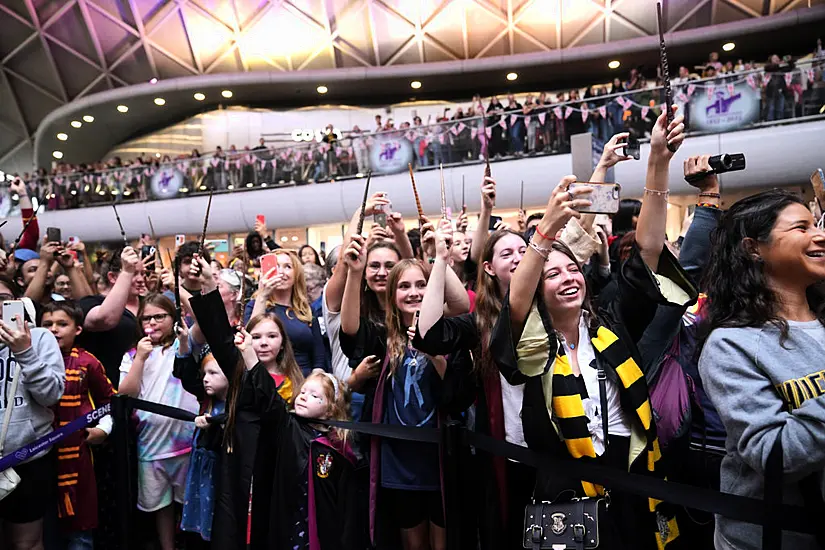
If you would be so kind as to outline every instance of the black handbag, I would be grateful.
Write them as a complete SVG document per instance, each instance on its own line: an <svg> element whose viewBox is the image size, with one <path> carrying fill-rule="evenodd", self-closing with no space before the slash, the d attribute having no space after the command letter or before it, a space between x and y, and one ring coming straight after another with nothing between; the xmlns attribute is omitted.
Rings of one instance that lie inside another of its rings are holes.
<svg viewBox="0 0 825 550"><path fill-rule="evenodd" d="M534 550L576 550L595 549L599 547L599 521L600 513L607 509L609 498L597 498L583 497L561 502L533 502L525 508L523 548ZM604 434L605 450L603 457L607 456L608 436L608 414L606 392L606 376L600 365L598 371L602 424Z"/></svg>

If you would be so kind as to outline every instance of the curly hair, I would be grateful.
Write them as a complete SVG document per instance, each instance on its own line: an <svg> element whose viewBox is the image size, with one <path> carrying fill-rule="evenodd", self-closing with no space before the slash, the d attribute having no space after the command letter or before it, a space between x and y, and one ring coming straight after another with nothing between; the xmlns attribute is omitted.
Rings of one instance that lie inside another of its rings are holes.
<svg viewBox="0 0 825 550"><path fill-rule="evenodd" d="M700 335L704 341L713 329L727 327L759 327L769 323L780 330L782 342L787 338L789 329L786 320L780 317L777 296L769 286L765 272L764 262L747 249L744 239L752 239L759 243L769 243L772 231L781 212L788 206L794 204L806 205L803 200L790 192L781 190L770 190L739 200L721 217L718 227L711 236L711 256L702 282L708 297L705 323ZM823 320L821 308L823 304L821 289L818 284L808 288L809 303L819 319Z"/></svg>

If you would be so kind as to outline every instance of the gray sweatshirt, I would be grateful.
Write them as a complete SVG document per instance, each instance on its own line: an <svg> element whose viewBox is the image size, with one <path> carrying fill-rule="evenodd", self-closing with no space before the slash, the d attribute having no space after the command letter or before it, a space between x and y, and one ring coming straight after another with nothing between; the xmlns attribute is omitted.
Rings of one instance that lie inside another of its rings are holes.
<svg viewBox="0 0 825 550"><path fill-rule="evenodd" d="M7 346L0 344L0 408L0 423L11 398L7 393L11 388L15 362L21 366L19 385L15 397L15 403L5 445L4 455L10 453L52 431L54 415L50 407L58 403L63 394L65 382L65 368L61 352L54 336L47 330L40 328L31 328L32 347L19 354L12 354ZM26 462L43 455L46 451L28 458Z"/></svg>
<svg viewBox="0 0 825 550"><path fill-rule="evenodd" d="M765 465L776 439L781 437L784 463L784 501L788 504L803 505L798 482L810 474L825 471L825 347L825 328L818 322L791 322L788 338L781 347L779 330L771 326L759 328L727 328L713 330L703 349L699 363L699 370L708 395L718 411L727 431L726 454L721 465L721 491L754 498L763 497ZM761 549L762 527L717 516L716 520L715 545L717 550ZM813 536L787 531L783 533L783 547L801 550L818 548Z"/></svg>

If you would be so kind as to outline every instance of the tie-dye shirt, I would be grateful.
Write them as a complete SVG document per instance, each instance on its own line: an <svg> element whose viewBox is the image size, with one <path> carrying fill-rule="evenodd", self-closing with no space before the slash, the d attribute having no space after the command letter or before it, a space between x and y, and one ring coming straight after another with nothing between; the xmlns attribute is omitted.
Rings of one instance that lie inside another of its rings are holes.
<svg viewBox="0 0 825 550"><path fill-rule="evenodd" d="M150 461L173 457L190 453L193 444L194 424L143 411L136 411L138 422L138 461ZM179 379L173 377L173 368L177 341L174 346L164 349L160 346L155 346L145 363L138 398L144 400L183 409L198 414L199 404L195 397L184 390ZM132 365L135 355L135 348L124 355L120 368L122 382Z"/></svg>

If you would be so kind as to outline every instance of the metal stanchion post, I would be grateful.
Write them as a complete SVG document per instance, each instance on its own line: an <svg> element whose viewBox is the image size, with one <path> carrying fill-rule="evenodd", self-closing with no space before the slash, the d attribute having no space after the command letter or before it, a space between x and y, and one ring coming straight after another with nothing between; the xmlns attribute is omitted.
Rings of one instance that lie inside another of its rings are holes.
<svg viewBox="0 0 825 550"><path fill-rule="evenodd" d="M462 451L463 432L464 428L459 422L449 421L442 429L442 455L444 463L444 497L445 507L444 514L446 525L447 550L461 550L461 525L462 521L460 486L460 455Z"/></svg>
<svg viewBox="0 0 825 550"><path fill-rule="evenodd" d="M131 547L131 528L132 504L128 440L128 430L130 411L127 397L123 395L114 395L111 400L114 425L111 439L115 447L115 473L119 489L117 493L117 502L120 525L119 529L120 547L125 550Z"/></svg>

